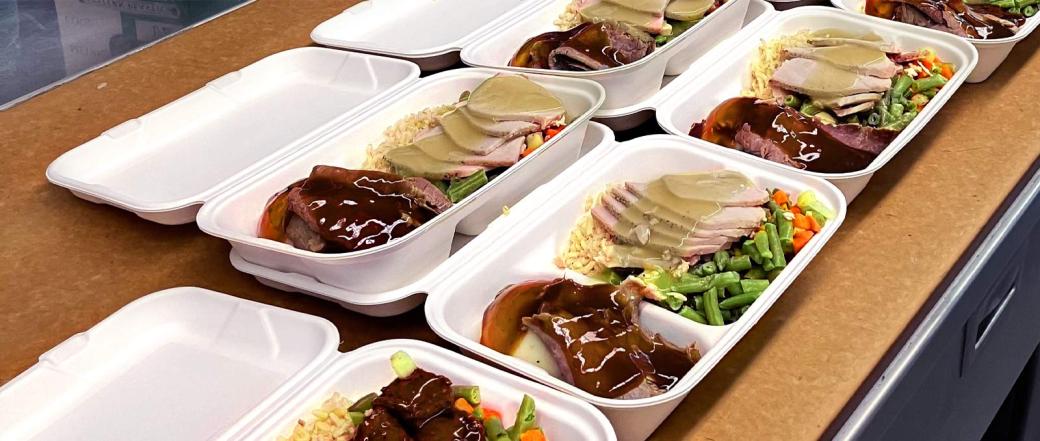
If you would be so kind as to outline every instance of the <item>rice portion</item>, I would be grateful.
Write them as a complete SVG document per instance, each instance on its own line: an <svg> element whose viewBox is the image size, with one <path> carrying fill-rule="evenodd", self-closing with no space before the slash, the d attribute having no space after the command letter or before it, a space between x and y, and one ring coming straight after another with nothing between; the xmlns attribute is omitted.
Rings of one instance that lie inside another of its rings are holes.
<svg viewBox="0 0 1040 441"><path fill-rule="evenodd" d="M567 243L556 258L556 266L571 270L593 277L603 274L608 268L603 262L608 261L607 256L612 241L609 232L597 223L591 214L591 208L601 200L602 192L587 199L582 214L570 233Z"/></svg>
<svg viewBox="0 0 1040 441"><path fill-rule="evenodd" d="M801 32L763 41L757 49L756 57L749 64L749 70L748 87L742 91L742 95L764 99L770 99L774 97L769 81L773 74L783 61L782 53L785 48L806 47L810 46L808 41L811 35L809 31L799 31Z"/></svg>
<svg viewBox="0 0 1040 441"><path fill-rule="evenodd" d="M348 441L354 438L356 429L348 413L348 409L353 403L340 394L336 392L317 409L312 410L309 416L299 420L293 428L292 434L288 437L282 436L278 437L278 441Z"/></svg>
<svg viewBox="0 0 1040 441"><path fill-rule="evenodd" d="M366 169L391 173L396 173L389 161L385 159L385 153L394 148L411 144L420 133L437 125L437 118L453 110L456 106L450 105L442 105L428 108L406 116L384 130L383 139L379 144L366 146L366 158L362 168Z"/></svg>
<svg viewBox="0 0 1040 441"><path fill-rule="evenodd" d="M583 20L578 11L578 0L573 0L566 6L564 10L554 22L555 25L561 30L569 30L583 23Z"/></svg>

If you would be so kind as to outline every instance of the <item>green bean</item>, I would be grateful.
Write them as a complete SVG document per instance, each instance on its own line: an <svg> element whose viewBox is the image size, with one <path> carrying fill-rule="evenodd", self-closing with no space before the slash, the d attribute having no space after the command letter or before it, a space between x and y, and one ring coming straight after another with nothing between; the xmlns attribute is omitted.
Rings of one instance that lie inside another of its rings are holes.
<svg viewBox="0 0 1040 441"><path fill-rule="evenodd" d="M934 98L934 96L938 93L938 89L930 89L930 90L919 92L923 95L929 98L929 99Z"/></svg>
<svg viewBox="0 0 1040 441"><path fill-rule="evenodd" d="M607 269L605 274L604 279L607 283L614 285L619 285L624 280L618 273L610 269Z"/></svg>
<svg viewBox="0 0 1040 441"><path fill-rule="evenodd" d="M761 293L747 293L731 297L724 300L719 303L719 307L724 310L728 310L737 309L753 303L759 297Z"/></svg>
<svg viewBox="0 0 1040 441"><path fill-rule="evenodd" d="M760 279L745 279L740 281L742 288L742 290L746 293L754 292L758 291L759 292L764 291L768 287L770 283L768 280Z"/></svg>
<svg viewBox="0 0 1040 441"><path fill-rule="evenodd" d="M352 422L355 427L360 425L363 421L365 416L363 412L359 412L349 411L348 415Z"/></svg>
<svg viewBox="0 0 1040 441"><path fill-rule="evenodd" d="M755 264L762 264L762 259L758 252L753 239L749 239L744 242L742 246L742 250L748 255Z"/></svg>
<svg viewBox="0 0 1040 441"><path fill-rule="evenodd" d="M696 310L687 306L685 306L677 313L681 316L695 322L703 324L707 324L706 318L702 315Z"/></svg>
<svg viewBox="0 0 1040 441"><path fill-rule="evenodd" d="M785 97L784 104L787 106L793 108L800 108L802 100L795 95L788 95Z"/></svg>
<svg viewBox="0 0 1040 441"><path fill-rule="evenodd" d="M392 369L396 374L398 378L404 378L410 376L412 372L414 372L417 367L413 359L404 351L398 351L393 354L392 355L390 360Z"/></svg>
<svg viewBox="0 0 1040 441"><path fill-rule="evenodd" d="M720 250L715 253L713 257L713 261L719 271L724 271L726 268L730 260L730 256L728 252L724 250Z"/></svg>
<svg viewBox="0 0 1040 441"><path fill-rule="evenodd" d="M1022 8L1022 15L1026 16L1027 17L1032 17L1036 14L1038 10L1037 6L1033 5L1029 5Z"/></svg>
<svg viewBox="0 0 1040 441"><path fill-rule="evenodd" d="M672 286L672 290L679 293L684 294L700 293L708 290L711 286L711 277L703 277L688 273L686 273Z"/></svg>
<svg viewBox="0 0 1040 441"><path fill-rule="evenodd" d="M751 256L745 254L740 256L734 257L729 260L727 267L728 270L733 271L745 271L752 268Z"/></svg>
<svg viewBox="0 0 1040 441"><path fill-rule="evenodd" d="M447 194L452 203L457 203L463 199L488 183L488 177L483 169L465 178L457 181L453 181L448 187Z"/></svg>
<svg viewBox="0 0 1040 441"><path fill-rule="evenodd" d="M765 271L760 267L755 267L745 272L745 279L752 280L762 280L766 279L767 275Z"/></svg>
<svg viewBox="0 0 1040 441"><path fill-rule="evenodd" d="M348 411L353 412L359 412L363 413L371 409L375 398L379 396L375 393L370 393L355 401L352 405L348 407Z"/></svg>
<svg viewBox="0 0 1040 441"><path fill-rule="evenodd" d="M706 292L703 296L705 307L705 314L707 323L714 326L720 326L724 325L724 320L722 316L718 301L718 294L716 288L712 288Z"/></svg>
<svg viewBox="0 0 1040 441"><path fill-rule="evenodd" d="M920 92L937 88L945 84L947 81L942 75L933 75L922 79L914 80L912 87L913 92Z"/></svg>
<svg viewBox="0 0 1040 441"><path fill-rule="evenodd" d="M743 294L743 291L740 283L731 283L733 284L726 285L724 289L727 297L735 296Z"/></svg>
<svg viewBox="0 0 1040 441"><path fill-rule="evenodd" d="M903 115L905 108L903 104L899 103L893 103L890 107L889 113L891 114L893 118L897 118Z"/></svg>
<svg viewBox="0 0 1040 441"><path fill-rule="evenodd" d="M449 186L448 182L447 182L443 180L432 180L431 183L444 194L447 195L447 193Z"/></svg>
<svg viewBox="0 0 1040 441"><path fill-rule="evenodd" d="M732 323L735 319L735 317L732 311L728 310L720 310L720 314L722 315L724 324Z"/></svg>
<svg viewBox="0 0 1040 441"><path fill-rule="evenodd" d="M480 391L478 386L451 386L455 398L464 398L470 405L475 406L479 405L481 401Z"/></svg>
<svg viewBox="0 0 1040 441"><path fill-rule="evenodd" d="M705 312L704 304L702 295L698 295L694 297L694 309L698 311L701 315L702 316L704 316Z"/></svg>
<svg viewBox="0 0 1040 441"><path fill-rule="evenodd" d="M482 406L477 405L479 406L474 406L473 414L472 415L479 420L482 421L484 420L484 412Z"/></svg>
<svg viewBox="0 0 1040 441"><path fill-rule="evenodd" d="M709 276L716 273L717 269L714 262L710 261L696 267L695 274L702 276Z"/></svg>
<svg viewBox="0 0 1040 441"><path fill-rule="evenodd" d="M770 249L773 255L772 261L774 268L784 268L787 264L780 240L776 225L772 223L765 223L765 229L769 243Z"/></svg>
<svg viewBox="0 0 1040 441"><path fill-rule="evenodd" d="M503 424L498 417L489 417L484 422L485 430L489 441L511 441L510 437L503 427Z"/></svg>
<svg viewBox="0 0 1040 441"><path fill-rule="evenodd" d="M517 412L517 416L513 426L506 430L511 440L519 440L520 435L534 426L536 420L534 399L525 393L520 406Z"/></svg>
<svg viewBox="0 0 1040 441"><path fill-rule="evenodd" d="M739 283L740 279L740 274L732 270L727 272L719 273L713 276L711 282L711 287L716 288L720 290L724 289L728 285Z"/></svg>
<svg viewBox="0 0 1040 441"><path fill-rule="evenodd" d="M803 114L807 116L812 117L823 110L819 107L818 107L807 101L803 102L799 110Z"/></svg>
<svg viewBox="0 0 1040 441"><path fill-rule="evenodd" d="M658 35L655 39L655 43L659 46L663 45L669 41L670 37L668 36Z"/></svg>
<svg viewBox="0 0 1040 441"><path fill-rule="evenodd" d="M769 247L769 240L767 235L765 231L760 231L754 235L755 247L758 253L762 257L763 263L772 259L773 258L772 253Z"/></svg>
<svg viewBox="0 0 1040 441"><path fill-rule="evenodd" d="M812 116L816 119L823 123L833 125L837 124L837 120L834 116L829 113L825 111L822 111Z"/></svg>
<svg viewBox="0 0 1040 441"><path fill-rule="evenodd" d="M876 127L877 126L881 123L881 116L880 114L876 112L871 112L873 113L870 113L867 119L867 125Z"/></svg>
<svg viewBox="0 0 1040 441"><path fill-rule="evenodd" d="M913 82L913 80L909 75L901 74L893 81L893 85L889 92L891 92L890 101L895 97L903 97L907 90Z"/></svg>
<svg viewBox="0 0 1040 441"><path fill-rule="evenodd" d="M762 268L764 271L768 272L773 270L774 269L774 265L772 259L763 259Z"/></svg>

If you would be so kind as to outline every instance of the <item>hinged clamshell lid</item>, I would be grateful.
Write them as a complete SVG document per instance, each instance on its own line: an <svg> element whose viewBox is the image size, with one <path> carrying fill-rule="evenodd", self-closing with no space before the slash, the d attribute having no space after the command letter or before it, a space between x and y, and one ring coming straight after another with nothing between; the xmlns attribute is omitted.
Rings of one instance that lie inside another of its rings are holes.
<svg viewBox="0 0 1040 441"><path fill-rule="evenodd" d="M75 335L41 356L39 362L0 389L0 440L210 440L230 429L236 421L256 413L255 407L266 399L286 396L335 356L339 340L337 329L325 319L245 300L202 289L184 287L154 293L129 304L88 331Z"/></svg>
<svg viewBox="0 0 1040 441"><path fill-rule="evenodd" d="M458 51L467 43L489 32L493 32L517 15L518 11L528 8L545 0L368 0L361 2L317 26L311 33L312 40L323 45L411 59L421 59ZM420 62L427 69L436 69L447 66L426 66Z"/></svg>
<svg viewBox="0 0 1040 441"><path fill-rule="evenodd" d="M145 115L119 125L61 156L47 168L47 177L52 183L67 188L85 199L117 206L159 223L176 224L192 222L200 205L216 194L277 159L290 154L335 127L349 121L379 101L419 78L419 68L411 62L324 48L297 48L269 56L243 69L220 77L202 88Z"/></svg>

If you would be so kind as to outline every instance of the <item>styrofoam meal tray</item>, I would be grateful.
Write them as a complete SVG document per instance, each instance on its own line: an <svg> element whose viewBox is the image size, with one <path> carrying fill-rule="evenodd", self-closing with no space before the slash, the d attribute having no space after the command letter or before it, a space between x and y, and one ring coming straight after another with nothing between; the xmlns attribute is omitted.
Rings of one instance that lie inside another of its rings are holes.
<svg viewBox="0 0 1040 441"><path fill-rule="evenodd" d="M542 0L365 0L318 25L311 33L311 39L318 44L346 49L373 53L407 59L416 63L425 71L438 70L452 66L459 61L459 51L466 45L500 28L518 12Z"/></svg>
<svg viewBox="0 0 1040 441"><path fill-rule="evenodd" d="M836 28L862 32L873 31L898 47L907 50L933 48L942 59L956 64L957 72L916 118L864 170L844 173L825 173L797 170L801 174L825 179L836 185L850 202L861 192L875 172L885 165L939 112L943 105L958 89L975 66L978 58L976 50L964 40L952 35L842 11L834 8L810 6L774 13L773 18L756 28L749 28L741 32L736 45L721 48L708 54L697 65L668 85L672 94L657 107L657 122L666 132L687 137L692 124L703 120L721 101L739 96L749 80L748 71L750 61L755 57L761 41L805 30ZM765 159L747 155L758 163L773 163ZM729 150L725 147L712 145L717 150Z"/></svg>
<svg viewBox="0 0 1040 441"><path fill-rule="evenodd" d="M667 75L660 90L640 102L628 106L612 109L602 109L594 115L594 121L602 123L616 131L628 130L635 127L652 118L654 109L663 100L675 93L674 89L669 87L676 77ZM772 5L764 0L749 0L746 13L740 29L745 29L759 26L772 17L775 10ZM727 47L737 43L735 36L726 39L718 44L716 48ZM711 53L726 53L723 49ZM693 63L687 68L697 65L701 63Z"/></svg>
<svg viewBox="0 0 1040 441"><path fill-rule="evenodd" d="M527 381L429 344L411 340L388 340L343 354L336 351L340 338L333 324L323 319L198 288L175 288L148 295L124 307L88 331L78 334L41 356L40 362L0 388L0 439L23 440L241 440L274 439L336 391L354 400L389 383L394 376L388 360L393 351L406 350L420 366L462 384L479 384L485 402L502 410L508 421L525 392L535 398L541 424L549 434L559 434L564 439L613 439L609 421L590 405L546 387Z"/></svg>
<svg viewBox="0 0 1040 441"><path fill-rule="evenodd" d="M69 189L78 196L94 202L109 204L133 212L146 219L163 224L181 224L193 221L200 205L217 193L291 152L328 129L356 117L381 97L390 95L419 78L419 70L414 64L399 60L322 48L298 48L274 54L240 70L224 75L192 93L138 118L123 123L59 157L47 169L47 177L52 183Z"/></svg>
<svg viewBox="0 0 1040 441"><path fill-rule="evenodd" d="M130 303L88 331L73 336L40 356L39 362L0 388L0 440L209 440L231 427L237 420L255 413L255 408L269 397L280 397L335 354L339 339L335 327L324 319L222 295L199 288L175 288L155 293Z"/></svg>
<svg viewBox="0 0 1040 441"><path fill-rule="evenodd" d="M572 0L544 0L534 6L518 11L519 17L492 33L464 47L461 53L462 62L475 66L505 69L516 72L548 74L565 77L590 79L602 84L607 91L607 98L603 109L613 109L632 105L652 95L659 90L665 75L676 75L686 70L690 63L716 44L739 30L747 8L748 0L729 0L721 7L683 34L642 59L630 64L604 70L585 72L560 71L514 67L508 66L508 62L525 41L541 33L559 30L554 22Z"/></svg>
<svg viewBox="0 0 1040 441"><path fill-rule="evenodd" d="M758 162L741 152L711 148L706 142L667 135L654 135L598 148L555 179L513 207L509 216L498 220L457 255L465 261L460 270L446 278L432 288L426 303L427 321L438 335L470 352L596 405L610 418L622 441L644 440L729 350L760 318L825 245L845 219L845 199L838 189L825 181L774 164ZM549 279L566 276L582 282L595 282L572 271L558 269L554 260L583 211L586 199L609 184L628 180L647 181L668 173L720 169L739 170L763 187L784 189L795 193L811 189L825 203L835 208L836 216L788 265L782 273L735 324L717 327L699 324L650 303L642 304L641 324L651 332L658 332L678 344L696 343L703 356L700 362L667 393L655 397L633 400L608 399L594 396L548 374L538 367L482 346L479 341L483 312L499 291L509 285L530 280Z"/></svg>
<svg viewBox="0 0 1040 441"><path fill-rule="evenodd" d="M1016 44L1029 36L1040 24L1040 15L1035 15L1026 19L1025 23L1016 34L1010 37L997 39L981 39L953 36L957 38L962 38L972 44L978 50L978 64L967 78L966 82L975 83L985 81L1006 59ZM890 20L866 15L864 11L865 0L830 0L833 5L847 11L863 15L872 19L886 21ZM901 23L927 32L944 32Z"/></svg>
<svg viewBox="0 0 1040 441"><path fill-rule="evenodd" d="M480 189L404 237L370 249L348 253L324 254L301 250L284 243L258 238L256 234L257 224L270 197L308 174L315 165L330 165L352 168L360 167L364 161L367 146L382 141L384 130L405 116L430 107L454 103L463 91L472 90L481 82L501 72L484 69L461 69L444 72L421 79L393 97L370 109L364 117L329 133L216 197L202 208L197 217L197 223L204 232L228 240L243 260L282 272L306 275L322 283L361 293L378 293L396 289L416 281L448 257L454 232L473 235L483 230L502 210L557 174L577 159L589 119L603 101L604 90L592 81L541 75L528 76L561 99L567 111L567 127L543 147L511 167Z"/></svg>
<svg viewBox="0 0 1040 441"><path fill-rule="evenodd" d="M460 234L455 234L451 243L451 256L436 265L432 270L411 283L392 289L376 293L363 293L322 283L313 277L291 272L280 271L246 261L234 248L230 254L231 263L237 270L254 276L263 284L282 290L310 295L338 303L345 308L368 315L382 317L403 314L422 303L430 286L447 275L455 273L465 259L456 253L474 237ZM613 133L602 124L590 123L581 149L583 154L602 145L609 145L614 143Z"/></svg>

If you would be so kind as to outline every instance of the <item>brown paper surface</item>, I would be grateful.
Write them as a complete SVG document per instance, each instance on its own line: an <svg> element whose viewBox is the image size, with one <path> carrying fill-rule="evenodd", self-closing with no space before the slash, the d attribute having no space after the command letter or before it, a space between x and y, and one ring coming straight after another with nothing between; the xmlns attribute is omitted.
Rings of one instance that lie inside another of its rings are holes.
<svg viewBox="0 0 1040 441"><path fill-rule="evenodd" d="M1036 109L1040 92L1040 56L1034 56L1040 35L1024 40L992 78L981 85L965 85L905 150L880 172L851 207L846 223L808 269L725 359L709 374L653 437L659 440L798 440L820 438L912 321L1040 154L1040 124ZM175 286L199 286L328 318L336 324L343 339L341 351L391 337L439 341L426 326L421 308L401 317L380 320L352 313L329 302L267 288L230 267L227 243L199 232L196 226L159 226L112 207L90 204L47 182L43 173L51 160L115 125L148 112L198 88L213 79L282 50L307 45L312 27L353 4L351 0L260 1L76 80L0 114L0 177L0 206L7 214L0 237L0 385L32 365L40 354L74 334L85 330L131 301L148 293Z"/></svg>

